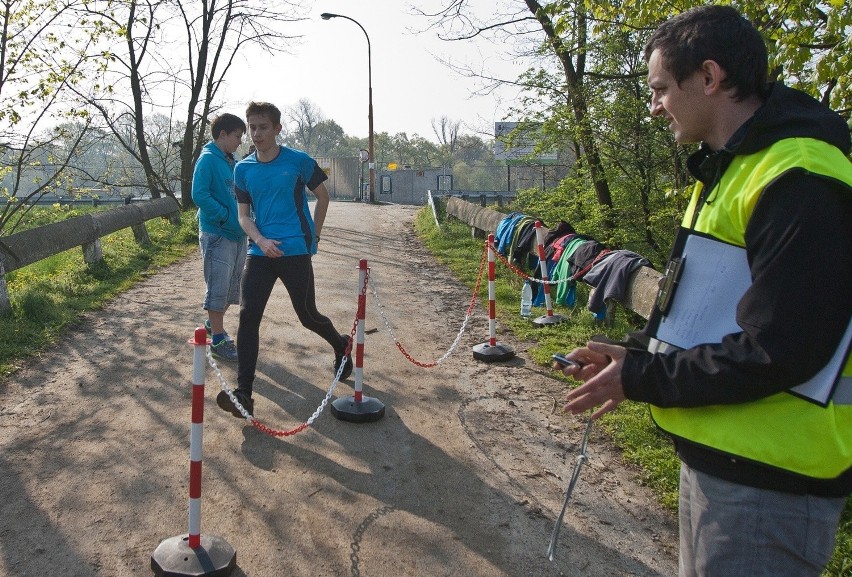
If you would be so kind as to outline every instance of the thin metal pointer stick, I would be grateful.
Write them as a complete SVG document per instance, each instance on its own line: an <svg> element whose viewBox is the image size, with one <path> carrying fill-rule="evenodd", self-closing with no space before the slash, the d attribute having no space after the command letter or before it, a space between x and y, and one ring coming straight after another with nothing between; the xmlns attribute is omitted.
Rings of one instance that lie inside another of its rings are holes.
<svg viewBox="0 0 852 577"><path fill-rule="evenodd" d="M567 488L561 511L555 523L552 533L547 553L549 561L554 561L555 557L555 551L558 538L567 506L579 477L580 471L584 462L587 460L586 453L589 435L594 421L590 418L585 429L581 444L580 454L579 454Z"/></svg>

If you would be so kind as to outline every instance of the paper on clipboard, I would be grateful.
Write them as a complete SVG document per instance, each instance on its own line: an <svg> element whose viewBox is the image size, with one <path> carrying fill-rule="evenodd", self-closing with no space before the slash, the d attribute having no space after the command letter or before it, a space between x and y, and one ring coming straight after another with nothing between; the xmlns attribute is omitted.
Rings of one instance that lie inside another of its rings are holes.
<svg viewBox="0 0 852 577"><path fill-rule="evenodd" d="M683 253L684 261L680 278L668 313L660 322L656 339L683 349L706 343L720 343L724 336L743 331L736 321L736 306L752 282L745 249L708 238L692 234L686 240ZM852 323L850 323L833 357L824 368L808 381L790 389L791 393L825 406L834 395L838 385L838 379L852 345Z"/></svg>
<svg viewBox="0 0 852 577"><path fill-rule="evenodd" d="M704 343L719 343L725 335L742 331L736 321L736 305L752 282L745 249L691 233L685 243L683 253L684 260L682 273L668 313L661 321L657 333L657 339L685 349Z"/></svg>

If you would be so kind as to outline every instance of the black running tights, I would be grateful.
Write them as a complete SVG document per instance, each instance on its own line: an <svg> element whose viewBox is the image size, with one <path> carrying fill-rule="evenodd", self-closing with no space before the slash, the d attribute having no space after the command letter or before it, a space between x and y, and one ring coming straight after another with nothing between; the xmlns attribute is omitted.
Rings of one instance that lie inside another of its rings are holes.
<svg viewBox="0 0 852 577"><path fill-rule="evenodd" d="M276 258L248 255L241 281L241 304L237 336L238 366L238 388L250 393L254 381L259 350L259 329L266 305L277 280L281 280L289 294L292 305L302 325L325 339L334 349L336 354L342 354L345 349L340 336L330 319L321 314L316 307L314 275L310 255L287 256Z"/></svg>

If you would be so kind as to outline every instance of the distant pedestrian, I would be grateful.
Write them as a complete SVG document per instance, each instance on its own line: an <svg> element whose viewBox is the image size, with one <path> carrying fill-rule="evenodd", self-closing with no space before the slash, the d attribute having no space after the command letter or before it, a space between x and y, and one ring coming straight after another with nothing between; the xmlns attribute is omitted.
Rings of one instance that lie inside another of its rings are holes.
<svg viewBox="0 0 852 577"><path fill-rule="evenodd" d="M199 237L206 291L203 306L209 315L205 325L211 337L211 352L214 357L227 361L237 362L237 351L233 341L224 328L224 315L230 305L239 303L241 277L246 257L246 237L239 223L237 204L234 189L234 153L241 143L246 130L246 123L236 115L225 113L215 118L211 124L212 141L204 146L194 169L192 185L192 198L198 209Z"/></svg>
<svg viewBox="0 0 852 577"><path fill-rule="evenodd" d="M340 334L330 320L319 312L316 306L312 255L316 253L329 203L329 195L324 183L327 178L314 159L305 153L278 145L275 139L282 129L280 110L272 104L263 102L248 104L246 114L249 132L257 151L239 162L235 169L235 184L239 207L239 222L249 238L249 250L243 279L239 329L237 339L239 357L237 387L233 393L241 405L252 415L254 404L252 394L259 348L259 330L266 305L277 280L282 280L301 324L327 341L334 351L334 372L344 365L340 379L348 377L353 369L345 350L349 345L349 336ZM242 416L223 390L217 398L218 405L238 417ZM313 218L310 213L306 188L312 191L316 199Z"/></svg>

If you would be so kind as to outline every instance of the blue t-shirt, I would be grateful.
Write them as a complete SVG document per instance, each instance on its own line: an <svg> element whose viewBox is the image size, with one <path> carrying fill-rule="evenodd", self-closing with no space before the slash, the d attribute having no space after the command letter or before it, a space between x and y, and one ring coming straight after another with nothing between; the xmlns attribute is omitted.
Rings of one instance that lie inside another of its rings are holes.
<svg viewBox="0 0 852 577"><path fill-rule="evenodd" d="M309 210L306 187L313 190L328 178L315 160L304 152L280 146L278 156L270 162L257 161L256 154L251 154L236 165L234 173L236 194L239 203L251 204L256 226L262 235L268 239L280 241L278 247L286 256L316 254L314 222ZM248 255L263 256L263 251L252 241L249 245Z"/></svg>

